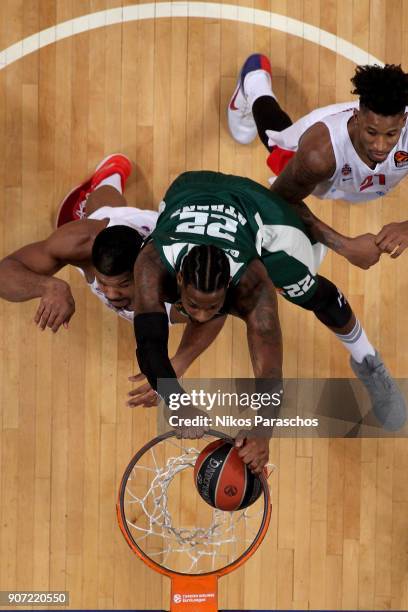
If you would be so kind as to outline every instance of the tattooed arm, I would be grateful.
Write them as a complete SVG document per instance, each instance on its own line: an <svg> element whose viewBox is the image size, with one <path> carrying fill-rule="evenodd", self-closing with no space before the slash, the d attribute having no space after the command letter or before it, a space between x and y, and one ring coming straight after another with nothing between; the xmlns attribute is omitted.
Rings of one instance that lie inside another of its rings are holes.
<svg viewBox="0 0 408 612"><path fill-rule="evenodd" d="M311 194L318 184L331 178L336 168L336 162L329 132L326 126L322 123L315 123L302 137L299 143L298 151L272 185L271 190L279 195L292 205L307 227L313 239L322 243L344 257L351 263L365 269L376 263L382 253L375 243L375 235L367 233L353 238L344 236L315 216L303 201L304 198Z"/></svg>
<svg viewBox="0 0 408 612"><path fill-rule="evenodd" d="M273 393L281 389L282 373L282 338L278 314L276 291L262 263L258 260L254 260L248 267L233 295L234 301L234 312L246 322L248 343L258 391ZM239 449L238 454L254 473L260 474L269 460L269 440L272 435L273 426L255 426L249 431L240 431L235 440L235 446ZM272 409L265 409L264 415L271 418L276 417L276 410Z"/></svg>
<svg viewBox="0 0 408 612"><path fill-rule="evenodd" d="M276 291L268 276L265 268L259 260L253 260L244 274L234 294L234 312L246 322L248 342L255 378L282 380L282 338L278 313Z"/></svg>

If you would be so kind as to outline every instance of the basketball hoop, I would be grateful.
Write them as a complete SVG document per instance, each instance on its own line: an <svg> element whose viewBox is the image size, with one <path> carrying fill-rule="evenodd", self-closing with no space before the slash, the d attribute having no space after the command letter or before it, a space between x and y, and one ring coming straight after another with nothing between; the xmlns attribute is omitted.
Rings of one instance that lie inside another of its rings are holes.
<svg viewBox="0 0 408 612"><path fill-rule="evenodd" d="M238 568L253 555L266 535L271 516L270 493L265 475L260 476L263 494L254 504L241 511L227 512L212 508L202 500L195 489L193 481L193 470L196 459L211 437L222 438L232 443L232 439L222 433L211 430L200 440L176 439L174 430L154 438L135 454L125 471L120 485L117 508L119 526L129 546L149 567L171 579L171 612L217 612L217 583L219 578Z"/></svg>

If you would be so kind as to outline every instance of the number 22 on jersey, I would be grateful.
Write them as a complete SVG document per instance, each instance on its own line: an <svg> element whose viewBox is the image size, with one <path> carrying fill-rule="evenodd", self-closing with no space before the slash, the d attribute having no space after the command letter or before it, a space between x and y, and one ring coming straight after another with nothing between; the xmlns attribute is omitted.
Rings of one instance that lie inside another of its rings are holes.
<svg viewBox="0 0 408 612"><path fill-rule="evenodd" d="M176 226L175 232L190 233L195 234L206 235L227 240L231 242L235 242L235 235L237 231L238 222L224 215L214 212L208 213L201 211L182 211L179 215L180 220L186 220Z"/></svg>

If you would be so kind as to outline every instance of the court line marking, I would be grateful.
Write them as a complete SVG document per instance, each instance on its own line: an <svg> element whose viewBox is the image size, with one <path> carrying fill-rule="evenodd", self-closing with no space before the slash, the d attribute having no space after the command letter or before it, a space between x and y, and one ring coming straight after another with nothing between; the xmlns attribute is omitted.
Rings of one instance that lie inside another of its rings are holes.
<svg viewBox="0 0 408 612"><path fill-rule="evenodd" d="M371 64L376 63L383 66L383 62L363 49L354 45L342 38L319 28L286 16L257 9L229 4L188 2L168 2L150 3L107 9L78 17L55 25L23 39L0 52L0 70L5 68L24 57L49 45L84 32L116 24L149 19L155 19L173 17L182 17L227 20L265 27L289 34L317 44L357 64Z"/></svg>

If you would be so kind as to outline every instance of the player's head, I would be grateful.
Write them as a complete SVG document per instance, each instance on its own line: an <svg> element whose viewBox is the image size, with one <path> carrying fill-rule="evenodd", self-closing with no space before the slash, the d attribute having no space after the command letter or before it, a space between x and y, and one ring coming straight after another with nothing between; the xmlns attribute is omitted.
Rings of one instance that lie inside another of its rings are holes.
<svg viewBox="0 0 408 612"><path fill-rule="evenodd" d="M198 322L206 322L215 316L223 306L230 279L230 268L229 261L225 253L220 249L211 245L200 245L192 248L185 258L177 278L183 308L192 319Z"/></svg>
<svg viewBox="0 0 408 612"><path fill-rule="evenodd" d="M92 249L92 262L95 269L95 275L99 288L112 305L118 308L129 308L133 299L134 289L133 268L141 247L143 240L139 233L134 229L127 226L119 225L103 229L96 237Z"/></svg>
<svg viewBox="0 0 408 612"><path fill-rule="evenodd" d="M358 131L358 139L363 152L372 163L380 163L384 161L398 141L406 119L405 109L408 104L408 74L404 73L400 66L388 64L383 67L375 65L358 66L351 81L355 87L352 93L358 95L360 99L360 110L354 114Z"/></svg>

